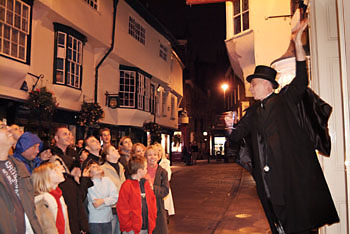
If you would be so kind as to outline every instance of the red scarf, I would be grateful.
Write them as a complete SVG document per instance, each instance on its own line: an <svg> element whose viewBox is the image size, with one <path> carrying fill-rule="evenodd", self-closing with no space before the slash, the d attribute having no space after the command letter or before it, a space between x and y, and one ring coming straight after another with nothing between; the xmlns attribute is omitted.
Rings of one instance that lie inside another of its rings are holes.
<svg viewBox="0 0 350 234"><path fill-rule="evenodd" d="M61 195L62 197L62 192L60 188L57 186L55 190L51 190L49 193L55 198L57 205L57 212L56 223L56 227L58 231L59 234L65 234L65 220L64 218L62 206L60 200Z"/></svg>

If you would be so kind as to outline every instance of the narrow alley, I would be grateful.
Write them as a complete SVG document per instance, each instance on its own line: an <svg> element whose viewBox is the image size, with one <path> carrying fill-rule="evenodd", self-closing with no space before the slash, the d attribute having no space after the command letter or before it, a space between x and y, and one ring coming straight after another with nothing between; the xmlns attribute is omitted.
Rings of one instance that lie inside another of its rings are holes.
<svg viewBox="0 0 350 234"><path fill-rule="evenodd" d="M175 206L175 210L176 214L170 218L169 229L169 234L190 234L194 233L209 234L247 233L252 234L261 234L270 233L267 221L255 190L255 184L251 176L237 164L231 163L226 164L219 162L215 162L208 164L207 161L199 161L197 165L191 166L186 166L181 163L175 163L172 167L173 173L171 185Z"/></svg>

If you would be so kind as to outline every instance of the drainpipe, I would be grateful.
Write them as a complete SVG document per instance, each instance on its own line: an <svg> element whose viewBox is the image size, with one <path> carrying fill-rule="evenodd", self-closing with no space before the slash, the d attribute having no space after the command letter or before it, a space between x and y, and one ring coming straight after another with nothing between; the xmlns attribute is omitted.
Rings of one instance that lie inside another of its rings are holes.
<svg viewBox="0 0 350 234"><path fill-rule="evenodd" d="M96 67L95 70L95 83L94 98L94 102L97 103L98 85L98 71L100 67L105 60L112 51L114 48L115 34L116 16L117 6L118 0L113 0L113 18L112 35L112 39L111 46L107 52L103 57Z"/></svg>

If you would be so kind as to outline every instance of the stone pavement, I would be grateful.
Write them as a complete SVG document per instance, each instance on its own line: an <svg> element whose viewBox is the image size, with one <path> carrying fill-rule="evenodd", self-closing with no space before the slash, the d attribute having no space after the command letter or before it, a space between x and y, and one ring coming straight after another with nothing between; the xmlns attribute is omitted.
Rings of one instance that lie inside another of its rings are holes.
<svg viewBox="0 0 350 234"><path fill-rule="evenodd" d="M171 185L174 201L176 214L170 217L169 230L169 234L233 234L237 233L262 234L270 233L268 224L261 205L258 199L255 188L255 183L250 175L238 165L234 163L225 164L221 162L213 162L209 164L204 161L198 161L197 165L191 166L186 166L181 163L175 163L172 167L173 174L172 176Z"/></svg>

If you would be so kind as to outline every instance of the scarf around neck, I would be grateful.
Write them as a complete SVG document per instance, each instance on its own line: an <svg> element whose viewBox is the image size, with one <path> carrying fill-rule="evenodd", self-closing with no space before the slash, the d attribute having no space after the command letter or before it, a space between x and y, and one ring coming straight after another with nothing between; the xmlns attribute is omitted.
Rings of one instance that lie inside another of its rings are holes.
<svg viewBox="0 0 350 234"><path fill-rule="evenodd" d="M62 192L60 188L57 185L56 189L50 191L49 193L55 198L57 205L57 210L56 223L56 227L58 231L59 234L65 234L65 221L63 213L62 205L60 201L60 197L62 196Z"/></svg>

